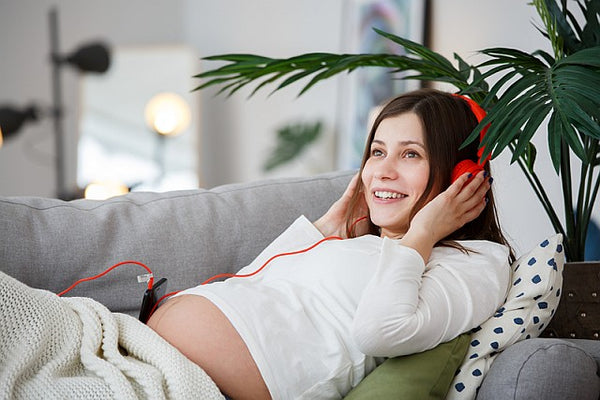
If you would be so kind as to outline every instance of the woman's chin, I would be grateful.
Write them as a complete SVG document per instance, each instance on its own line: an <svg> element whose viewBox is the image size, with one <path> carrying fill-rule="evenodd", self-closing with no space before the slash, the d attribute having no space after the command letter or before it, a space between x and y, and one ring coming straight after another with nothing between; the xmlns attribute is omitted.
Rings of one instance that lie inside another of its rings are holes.
<svg viewBox="0 0 600 400"><path fill-rule="evenodd" d="M382 231L382 236L393 237L402 237L406 231L405 224L389 224L390 218L377 217L371 216L371 220L373 224L380 228L381 233Z"/></svg>

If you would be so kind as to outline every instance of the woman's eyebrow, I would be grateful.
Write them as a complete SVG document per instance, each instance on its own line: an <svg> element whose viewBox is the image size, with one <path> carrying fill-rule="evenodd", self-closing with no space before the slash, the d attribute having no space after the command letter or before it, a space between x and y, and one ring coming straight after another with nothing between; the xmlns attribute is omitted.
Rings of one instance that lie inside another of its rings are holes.
<svg viewBox="0 0 600 400"><path fill-rule="evenodd" d="M416 145L424 149L425 151L425 145L422 143L418 141L412 140L402 140L404 141L399 141L398 144L402 146L415 145ZM385 142L381 140L375 139L371 142L374 143L382 145L385 145Z"/></svg>

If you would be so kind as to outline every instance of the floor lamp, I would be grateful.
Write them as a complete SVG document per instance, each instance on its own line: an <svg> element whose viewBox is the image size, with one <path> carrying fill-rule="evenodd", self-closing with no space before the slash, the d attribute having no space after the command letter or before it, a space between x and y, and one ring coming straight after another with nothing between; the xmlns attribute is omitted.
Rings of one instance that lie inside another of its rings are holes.
<svg viewBox="0 0 600 400"><path fill-rule="evenodd" d="M106 45L98 42L84 45L68 55L61 55L59 43L58 13L55 7L49 10L50 55L51 65L52 105L48 114L52 118L55 141L55 147L56 159L55 163L56 177L56 194L58 198L69 198L72 192L65 187L64 131L63 124L64 108L63 110L61 71L63 66L69 65L84 73L103 73L107 71L110 65L110 54ZM25 123L37 120L41 114L38 106L32 104L23 109L12 106L0 106L0 134L7 139L17 133Z"/></svg>

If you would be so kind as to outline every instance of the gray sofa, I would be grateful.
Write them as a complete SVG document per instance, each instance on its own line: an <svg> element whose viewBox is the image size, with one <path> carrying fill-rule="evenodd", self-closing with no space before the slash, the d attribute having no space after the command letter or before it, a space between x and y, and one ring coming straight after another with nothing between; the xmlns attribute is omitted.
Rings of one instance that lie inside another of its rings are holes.
<svg viewBox="0 0 600 400"><path fill-rule="evenodd" d="M301 213L314 220L324 213L332 202L343 192L352 172L337 172L309 178L292 178L228 185L212 189L158 193L134 193L104 201L79 200L68 202L52 199L29 197L0 197L0 270L31 286L59 293L80 278L96 275L112 265L125 260L137 260L149 266L157 279L168 278L168 291L189 288L218 273L236 271L250 261ZM600 343L593 341L553 339L528 339L520 342L503 351L494 361L478 393L477 399L599 399L600 379L597 374L600 361ZM80 284L68 295L93 297L112 310L137 316L145 286L135 278L146 271L131 265L119 268L97 280Z"/></svg>

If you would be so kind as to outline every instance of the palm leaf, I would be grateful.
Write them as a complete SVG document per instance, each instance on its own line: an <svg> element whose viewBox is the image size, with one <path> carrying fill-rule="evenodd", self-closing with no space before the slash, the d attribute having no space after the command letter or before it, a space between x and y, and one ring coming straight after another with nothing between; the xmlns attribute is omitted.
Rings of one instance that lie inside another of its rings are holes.
<svg viewBox="0 0 600 400"><path fill-rule="evenodd" d="M571 26L566 15L560 7L556 4L555 0L544 0L548 12L552 20L555 24L557 32L557 36L563 40L563 48L566 54L570 54L575 52L580 49L581 43Z"/></svg>
<svg viewBox="0 0 600 400"><path fill-rule="evenodd" d="M408 53L413 54L424 60L429 61L441 69L445 69L447 72L452 73L456 71L451 62L441 55L429 49L421 44L411 41L383 31L376 28L373 30L380 35L400 45L406 49Z"/></svg>
<svg viewBox="0 0 600 400"><path fill-rule="evenodd" d="M269 157L262 168L267 171L271 170L296 158L301 155L303 151L321 135L322 129L322 123L318 121L314 123L296 123L285 126L277 130L277 144Z"/></svg>
<svg viewBox="0 0 600 400"><path fill-rule="evenodd" d="M299 94L303 94L319 82L345 71L349 72L362 67L378 67L389 68L394 71L416 71L420 74L410 77L416 79L440 79L453 84L460 88L468 87L467 79L473 68L461 59L459 71L446 58L415 42L375 29L377 33L404 47L408 55L380 54L351 54L309 53L285 59L276 59L248 54L229 54L206 57L205 60L229 62L229 64L195 75L195 78L206 79L194 90L199 90L211 86L227 84L226 89L219 92L228 92L228 96L252 82L267 77L251 92L250 97L263 87L280 79L285 79L273 91L279 90L312 75L311 79L304 85Z"/></svg>
<svg viewBox="0 0 600 400"><path fill-rule="evenodd" d="M531 138L548 113L552 112L552 122L549 126L549 139L554 136L550 149L554 167L558 171L560 156L559 142L563 139L580 159L586 163L590 161L578 133L598 138L600 134L600 128L597 122L600 105L600 77L598 73L598 65L600 61L600 47L583 50L560 60L549 66L534 56L514 49L501 48L489 49L484 52L492 58L478 67L495 67L482 76L487 78L499 73L505 74L492 88L482 104L494 104L488 115L476 130L491 122L491 126L482 143L485 147L485 151L495 157L503 151L511 141L518 137L519 143L513 153L513 161L520 157L527 148L526 144ZM467 140L476 140L478 135L474 132ZM576 97L571 90L587 93ZM498 101L495 97L504 89ZM542 55L548 63L551 59ZM522 77L514 81L516 74Z"/></svg>
<svg viewBox="0 0 600 400"><path fill-rule="evenodd" d="M536 149L534 144L530 142L527 144L527 148L526 151L522 153L522 158L526 164L527 168L531 174L532 172L533 174L536 159L537 157L537 149Z"/></svg>
<svg viewBox="0 0 600 400"><path fill-rule="evenodd" d="M539 127L551 110L551 106L542 102L535 105L531 110L527 117L526 122L519 136L517 145L514 150L511 162L515 162L518 157L523 157L527 151L530 151L529 144L530 146L530 141L537 131ZM527 165L531 168L533 164Z"/></svg>
<svg viewBox="0 0 600 400"><path fill-rule="evenodd" d="M548 146L551 159L553 165L557 174L559 171L559 167L561 159L562 151L561 140L562 136L562 127L557 121L557 119L554 113L552 113L548 125Z"/></svg>
<svg viewBox="0 0 600 400"><path fill-rule="evenodd" d="M584 5L578 1L578 4L584 16L586 23L583 29L580 29L581 33L580 36L582 43L582 47L586 48L598 46L600 45L600 3L597 1L591 1L587 0Z"/></svg>
<svg viewBox="0 0 600 400"><path fill-rule="evenodd" d="M251 54L225 54L221 55L215 55L202 58L206 60L218 61L241 62L252 62L250 63L260 62L260 59L263 59L263 62L267 62L271 59L267 57L263 57Z"/></svg>

